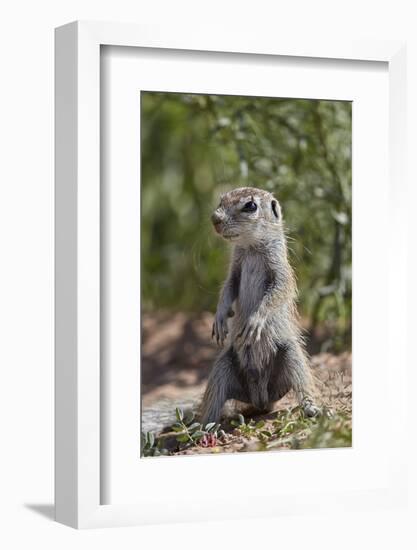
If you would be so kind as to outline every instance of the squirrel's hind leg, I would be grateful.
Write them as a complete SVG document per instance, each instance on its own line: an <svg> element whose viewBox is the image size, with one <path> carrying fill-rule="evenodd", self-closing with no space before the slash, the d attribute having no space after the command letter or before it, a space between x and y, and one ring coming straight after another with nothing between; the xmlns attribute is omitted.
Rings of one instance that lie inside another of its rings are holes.
<svg viewBox="0 0 417 550"><path fill-rule="evenodd" d="M295 392L297 400L305 415L309 417L319 416L322 410L314 403L315 387L311 371L308 364L308 360L303 348L299 342L292 342L280 347L277 358L277 374L272 388L270 394L271 401L276 401L282 398L291 388Z"/></svg>
<svg viewBox="0 0 417 550"><path fill-rule="evenodd" d="M220 354L216 360L209 376L206 389L203 398L199 415L201 423L204 425L210 422L217 422L220 418L223 407L227 400L234 399L244 401L248 400L246 393L237 375L239 370L236 364L238 360L233 348L229 347Z"/></svg>

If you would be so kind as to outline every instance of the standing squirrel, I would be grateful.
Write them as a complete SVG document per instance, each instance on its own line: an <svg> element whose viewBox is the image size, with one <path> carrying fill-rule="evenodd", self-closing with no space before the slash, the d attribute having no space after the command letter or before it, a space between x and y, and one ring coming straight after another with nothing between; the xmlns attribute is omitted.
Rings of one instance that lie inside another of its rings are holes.
<svg viewBox="0 0 417 550"><path fill-rule="evenodd" d="M228 275L220 295L212 331L212 335L223 348L211 371L201 407L201 422L205 423L219 420L225 402L231 398L248 403L260 411L273 411L273 404L293 389L306 416L317 416L321 411L314 403L312 397L314 389L312 374L309 366L295 304L297 293L295 278L287 256L287 247L280 204L271 193L257 188L245 187L232 190L222 195L219 205L212 215L212 222L217 233L234 245Z"/></svg>

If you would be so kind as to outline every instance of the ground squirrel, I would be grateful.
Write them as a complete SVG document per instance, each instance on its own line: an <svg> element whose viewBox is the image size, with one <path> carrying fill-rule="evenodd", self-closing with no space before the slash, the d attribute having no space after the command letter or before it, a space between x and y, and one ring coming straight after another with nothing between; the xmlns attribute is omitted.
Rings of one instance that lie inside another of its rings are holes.
<svg viewBox="0 0 417 550"><path fill-rule="evenodd" d="M219 420L225 402L230 399L242 401L250 404L260 411L272 410L274 403L293 389L306 415L315 416L321 412L313 402L313 380L304 346L295 303L297 291L294 275L288 260L286 240L280 204L270 192L245 186L223 194L219 204L212 216L212 222L217 233L234 245L228 275L220 295L212 332L219 345L224 346L211 371L201 407L201 419L203 423Z"/></svg>

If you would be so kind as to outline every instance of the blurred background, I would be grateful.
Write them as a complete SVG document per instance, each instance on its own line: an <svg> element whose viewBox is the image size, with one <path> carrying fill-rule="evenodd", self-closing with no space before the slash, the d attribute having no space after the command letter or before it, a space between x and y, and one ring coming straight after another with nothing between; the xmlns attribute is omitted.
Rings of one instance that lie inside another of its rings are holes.
<svg viewBox="0 0 417 550"><path fill-rule="evenodd" d="M343 101L179 94L175 93L141 92L142 288L143 349L142 354L142 394L146 402L146 396L161 397L161 388L170 386L179 391L203 383L216 351L210 340L212 316L215 311L220 287L226 275L230 250L228 244L215 236L210 223L210 214L218 203L220 193L235 187L256 186L273 192L282 205L288 235L289 257L297 276L299 289L299 309L311 353L339 354L350 350L351 340L351 103Z"/></svg>

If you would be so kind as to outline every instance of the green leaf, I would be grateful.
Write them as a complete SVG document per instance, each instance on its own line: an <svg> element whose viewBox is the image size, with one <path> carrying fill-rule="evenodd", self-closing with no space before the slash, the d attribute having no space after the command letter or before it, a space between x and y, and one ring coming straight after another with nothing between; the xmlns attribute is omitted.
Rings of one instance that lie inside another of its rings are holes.
<svg viewBox="0 0 417 550"><path fill-rule="evenodd" d="M264 427L265 425L265 421L263 420L258 421L255 425L255 428L258 429L260 429Z"/></svg>
<svg viewBox="0 0 417 550"><path fill-rule="evenodd" d="M238 421L240 425L241 425L245 424L245 419L243 415L242 414L238 414Z"/></svg>
<svg viewBox="0 0 417 550"><path fill-rule="evenodd" d="M180 423L176 423L172 426L172 430L176 432L182 432L184 429L183 425L179 424Z"/></svg>
<svg viewBox="0 0 417 550"><path fill-rule="evenodd" d="M190 432L197 430L195 429L201 429L201 427L202 427L200 423L196 422L197 423L193 423L190 427L189 425L188 430Z"/></svg>
<svg viewBox="0 0 417 550"><path fill-rule="evenodd" d="M176 417L179 422L182 422L184 417L184 414L182 409L178 407L176 409Z"/></svg>
<svg viewBox="0 0 417 550"><path fill-rule="evenodd" d="M206 424L205 429L207 431L209 431L216 426L216 423L215 422L211 422L211 423Z"/></svg>
<svg viewBox="0 0 417 550"><path fill-rule="evenodd" d="M177 435L176 440L179 442L184 443L190 440L187 434L182 434L178 436Z"/></svg>
<svg viewBox="0 0 417 550"><path fill-rule="evenodd" d="M148 432L147 435L147 441L149 448L152 448L154 444L155 438L153 433L152 432Z"/></svg>
<svg viewBox="0 0 417 550"><path fill-rule="evenodd" d="M270 431L266 430L262 430L261 433L264 435L269 438L272 437L272 433Z"/></svg>
<svg viewBox="0 0 417 550"><path fill-rule="evenodd" d="M206 434L202 431L199 430L195 432L191 436L193 440L196 440L204 436Z"/></svg>

